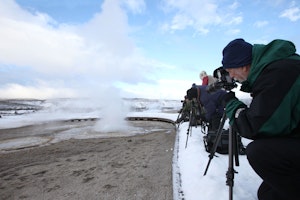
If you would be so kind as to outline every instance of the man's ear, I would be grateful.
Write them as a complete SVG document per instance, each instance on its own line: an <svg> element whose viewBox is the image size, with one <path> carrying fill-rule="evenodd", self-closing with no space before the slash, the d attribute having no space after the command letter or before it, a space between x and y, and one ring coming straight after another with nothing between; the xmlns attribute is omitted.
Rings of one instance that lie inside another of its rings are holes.
<svg viewBox="0 0 300 200"><path fill-rule="evenodd" d="M242 69L244 72L249 72L250 70L251 65L249 64L250 65L243 66Z"/></svg>

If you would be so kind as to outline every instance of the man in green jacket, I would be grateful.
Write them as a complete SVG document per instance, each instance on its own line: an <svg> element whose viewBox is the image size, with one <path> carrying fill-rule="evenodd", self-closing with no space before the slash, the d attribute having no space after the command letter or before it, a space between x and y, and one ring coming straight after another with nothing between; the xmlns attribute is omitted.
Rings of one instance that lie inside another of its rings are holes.
<svg viewBox="0 0 300 200"><path fill-rule="evenodd" d="M235 39L228 44L223 50L223 68L228 71L230 76L240 82L242 91L251 93L252 101L249 107L237 99L232 91L227 93L223 99L226 106L226 114L230 120L230 124L235 128L241 136L253 140L246 148L247 159L254 170L262 179L263 181L258 190L258 196L259 200L293 200L300 199L300 94L300 57L296 52L295 46L292 42L284 40L275 40L266 45L258 44L252 45L242 39Z"/></svg>

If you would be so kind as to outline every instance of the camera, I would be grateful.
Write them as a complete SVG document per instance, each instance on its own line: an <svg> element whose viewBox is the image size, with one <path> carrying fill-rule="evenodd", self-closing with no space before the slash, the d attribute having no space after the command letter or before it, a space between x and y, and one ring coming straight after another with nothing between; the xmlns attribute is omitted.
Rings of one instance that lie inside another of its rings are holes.
<svg viewBox="0 0 300 200"><path fill-rule="evenodd" d="M197 98L198 96L198 91L196 87L193 87L188 90L187 91L187 95L186 95L188 99L188 100L192 100L193 98Z"/></svg>
<svg viewBox="0 0 300 200"><path fill-rule="evenodd" d="M224 89L228 91L232 90L233 88L237 87L235 80L230 77L228 72L222 67L222 66L214 70L213 75L217 80L217 81L212 84L208 85L206 89L208 93L210 93L215 92L215 91L223 88Z"/></svg>

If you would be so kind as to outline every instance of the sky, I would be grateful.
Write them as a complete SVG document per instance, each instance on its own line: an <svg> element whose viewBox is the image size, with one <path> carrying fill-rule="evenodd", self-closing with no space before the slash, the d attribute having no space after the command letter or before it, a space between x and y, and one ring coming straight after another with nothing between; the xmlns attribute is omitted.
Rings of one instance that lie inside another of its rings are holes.
<svg viewBox="0 0 300 200"><path fill-rule="evenodd" d="M266 44L274 39L285 39L294 42L296 48L300 47L300 16L300 2L291 0L255 0L251 1L235 0L148 0L50 0L0 0L0 98L36 98L40 99L80 97L99 97L113 93L121 97L136 98L167 99L183 99L187 89L191 87L192 83L201 84L199 73L203 70L210 74L217 68L221 66L223 48L233 39L242 38L251 43Z"/></svg>

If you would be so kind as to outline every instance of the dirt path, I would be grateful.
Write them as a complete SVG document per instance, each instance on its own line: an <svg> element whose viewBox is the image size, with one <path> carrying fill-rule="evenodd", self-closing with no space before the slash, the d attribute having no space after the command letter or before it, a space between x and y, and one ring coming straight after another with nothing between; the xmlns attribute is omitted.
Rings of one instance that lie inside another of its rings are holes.
<svg viewBox="0 0 300 200"><path fill-rule="evenodd" d="M173 126L170 124L170 131L160 131L149 134L129 137L121 137L101 139L69 140L42 147L38 147L14 152L0 154L0 196L2 200L8 199L53 200L53 199L60 200L68 199L77 200L136 200L169 200L173 199L172 179L172 163L174 142L176 133Z"/></svg>

